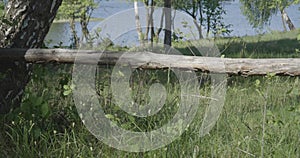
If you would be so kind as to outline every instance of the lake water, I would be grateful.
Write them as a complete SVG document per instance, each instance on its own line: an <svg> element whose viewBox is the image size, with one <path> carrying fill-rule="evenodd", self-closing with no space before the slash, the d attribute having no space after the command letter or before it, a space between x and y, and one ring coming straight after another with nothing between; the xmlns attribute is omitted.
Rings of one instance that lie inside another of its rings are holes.
<svg viewBox="0 0 300 158"><path fill-rule="evenodd" d="M233 31L229 36L238 36L253 35L258 34L257 30L253 29L241 11L241 3L237 0L236 1L224 3L224 7L227 13L224 17L225 24L232 24L231 28ZM100 18L106 18L119 12L133 8L133 3L129 2L126 0L111 0L107 1L103 0L100 3L99 8L95 9L92 16ZM46 38L46 44L51 47L62 43L62 45L70 45L70 31L68 23L53 23L48 34ZM283 30L283 28L280 14L278 14L273 16L271 20L270 26L268 26L259 33L269 32L272 30ZM295 5L297 6L292 6L286 9L286 10L292 21L298 29L300 26L300 18L299 9L300 5ZM89 26L90 30L100 23L99 21L97 22L90 22ZM79 23L77 23L76 26L79 36L81 36ZM127 19L120 19L119 23L123 24L127 23ZM127 37L132 36L137 39L137 34L134 32L132 32L131 35L127 35ZM143 7L143 4L139 2L139 6Z"/></svg>

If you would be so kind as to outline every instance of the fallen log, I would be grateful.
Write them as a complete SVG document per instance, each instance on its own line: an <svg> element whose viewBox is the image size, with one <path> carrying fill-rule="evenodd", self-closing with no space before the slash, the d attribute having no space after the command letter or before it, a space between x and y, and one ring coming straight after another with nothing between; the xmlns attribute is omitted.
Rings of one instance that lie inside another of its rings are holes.
<svg viewBox="0 0 300 158"><path fill-rule="evenodd" d="M208 57L173 55L160 54L148 52L104 52L92 50L80 50L58 49L8 49L0 48L0 62L4 60L24 60L31 63L46 63L50 62L67 63L111 65L120 64L126 64L135 68L152 69L181 68L179 69L191 69L196 71L216 73L226 73L230 75L243 75L247 76L260 75L265 75L269 73L273 73L277 75L294 76L300 76L300 58L275 58L259 59L237 58L228 58Z"/></svg>

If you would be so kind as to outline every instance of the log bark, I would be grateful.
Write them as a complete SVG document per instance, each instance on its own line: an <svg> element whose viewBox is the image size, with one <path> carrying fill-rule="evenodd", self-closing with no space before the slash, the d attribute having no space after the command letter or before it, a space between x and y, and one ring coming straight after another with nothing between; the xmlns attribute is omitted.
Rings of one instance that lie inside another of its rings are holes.
<svg viewBox="0 0 300 158"><path fill-rule="evenodd" d="M126 53L126 57L123 52L105 52L100 56L101 52L92 50L79 50L57 49L31 49L27 50L21 49L0 49L0 61L7 60L13 61L22 59L31 63L45 63L49 62L68 63L73 64L76 58L81 60L77 60L77 64L88 64L111 65L115 65L117 62L125 65L130 63L130 66L134 68L151 69L160 69L175 68L191 70L214 73L226 73L230 75L241 75L246 76L261 75L265 75L269 73L273 73L277 75L294 76L300 76L300 58L279 58L257 59L235 58L198 57L196 56L171 55L159 54L148 52L134 52ZM122 55L122 61L118 61Z"/></svg>

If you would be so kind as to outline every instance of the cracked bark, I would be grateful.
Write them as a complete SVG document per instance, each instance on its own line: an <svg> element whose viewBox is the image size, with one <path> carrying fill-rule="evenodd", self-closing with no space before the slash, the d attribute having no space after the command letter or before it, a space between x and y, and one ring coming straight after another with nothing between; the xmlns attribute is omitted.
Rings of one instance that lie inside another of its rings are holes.
<svg viewBox="0 0 300 158"><path fill-rule="evenodd" d="M58 9L61 4L62 0L10 0L6 7L5 22L2 21L0 25L0 48L38 48L43 45L43 41L55 17L56 13ZM30 76L31 65L27 64L22 60L16 61L0 60L0 113L6 113L15 107L20 106L22 99L22 95Z"/></svg>

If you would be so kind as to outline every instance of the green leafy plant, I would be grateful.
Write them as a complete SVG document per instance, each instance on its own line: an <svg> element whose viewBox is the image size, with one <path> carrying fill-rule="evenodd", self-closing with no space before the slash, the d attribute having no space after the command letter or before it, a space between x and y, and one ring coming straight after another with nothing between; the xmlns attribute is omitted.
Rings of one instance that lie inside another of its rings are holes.
<svg viewBox="0 0 300 158"><path fill-rule="evenodd" d="M63 95L66 96L70 95L74 89L75 87L75 85L73 84L69 84L71 85L64 85L63 88L64 90Z"/></svg>

